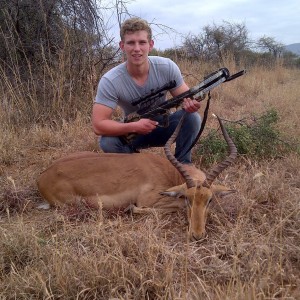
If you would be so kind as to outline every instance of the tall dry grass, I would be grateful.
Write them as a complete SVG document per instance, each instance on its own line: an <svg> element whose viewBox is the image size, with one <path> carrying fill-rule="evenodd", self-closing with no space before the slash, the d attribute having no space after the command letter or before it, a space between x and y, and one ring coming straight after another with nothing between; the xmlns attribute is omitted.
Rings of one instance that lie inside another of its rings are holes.
<svg viewBox="0 0 300 300"><path fill-rule="evenodd" d="M300 194L299 157L296 153L289 153L284 157L267 161L255 161L250 158L242 157L217 180L235 189L237 193L224 200L218 200L212 204L207 226L208 238L199 243L190 243L187 239L187 225L184 211L168 215L128 216L122 212L90 211L82 204L77 207L45 211L36 210L36 205L40 200L35 183L38 174L50 164L52 160L72 152L84 150L97 150L97 141L92 132L86 107L73 118L41 124L35 123L10 122L6 108L7 102L14 94L16 105L11 106L11 114L17 109L25 113L29 105L33 115L39 111L37 101L30 93L17 85L9 90L7 85L2 85L1 95L0 156L0 299L238 299L300 299L300 209L299 198ZM254 113L260 114L271 107L277 110L280 117L278 127L289 139L296 139L300 134L299 124L300 70L287 70L279 64L272 69L259 66L252 67L246 75L215 90L212 94L211 111L227 119L238 120ZM189 84L193 86L209 70L214 71L209 65L181 62L181 67ZM60 117L64 96L56 98L53 91L51 99ZM224 64L233 72L240 69L229 59ZM206 130L216 126L215 121L209 117ZM61 66L53 76L65 76ZM72 101L77 101L76 94L72 94ZM154 149L159 155L163 155L162 150ZM93 90L91 81L88 89ZM25 101L32 98L32 104ZM64 105L65 110L73 108ZM200 158L194 157L197 163Z"/></svg>

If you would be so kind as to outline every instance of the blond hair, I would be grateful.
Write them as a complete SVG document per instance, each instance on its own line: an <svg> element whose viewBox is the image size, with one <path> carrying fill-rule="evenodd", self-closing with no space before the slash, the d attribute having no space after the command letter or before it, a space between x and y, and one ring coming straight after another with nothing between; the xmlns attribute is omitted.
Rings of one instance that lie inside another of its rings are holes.
<svg viewBox="0 0 300 300"><path fill-rule="evenodd" d="M121 24L120 34L121 40L124 41L124 37L126 33L134 33L134 32L143 30L147 32L148 34L148 39L149 41L152 40L152 31L150 26L147 21L140 18L130 18L123 22L122 26Z"/></svg>

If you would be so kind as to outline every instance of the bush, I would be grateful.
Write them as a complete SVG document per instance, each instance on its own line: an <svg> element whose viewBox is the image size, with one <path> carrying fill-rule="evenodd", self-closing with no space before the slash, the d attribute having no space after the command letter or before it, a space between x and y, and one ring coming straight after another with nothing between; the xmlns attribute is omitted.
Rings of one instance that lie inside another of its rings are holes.
<svg viewBox="0 0 300 300"><path fill-rule="evenodd" d="M224 124L230 136L234 142L238 150L239 155L243 155L257 160L274 158L279 157L294 149L287 143L282 140L280 132L276 128L276 124L279 119L278 113L273 109L271 109L259 117L251 116L250 121L245 119L241 121L233 122L229 124ZM227 154L228 148L224 138L220 135L219 131L212 129L207 136L202 139L195 154L203 156L203 163L207 165L225 158Z"/></svg>

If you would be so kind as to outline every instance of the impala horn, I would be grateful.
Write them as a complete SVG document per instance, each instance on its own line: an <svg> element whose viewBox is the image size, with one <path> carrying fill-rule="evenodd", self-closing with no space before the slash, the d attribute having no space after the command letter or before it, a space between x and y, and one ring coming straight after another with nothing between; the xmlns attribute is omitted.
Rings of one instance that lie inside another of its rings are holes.
<svg viewBox="0 0 300 300"><path fill-rule="evenodd" d="M225 140L229 148L229 154L224 160L214 167L209 170L206 175L206 179L203 184L204 185L209 187L220 173L233 163L237 156L237 149L224 126L221 119L217 116L214 113L213 116L217 118L222 132Z"/></svg>
<svg viewBox="0 0 300 300"><path fill-rule="evenodd" d="M172 153L171 150L171 146L172 144L176 139L181 128L187 112L185 112L181 118L177 126L172 135L166 143L164 147L165 154L167 158L180 173L182 175L186 182L187 188L190 188L196 186L196 184L192 178L189 174L184 168L182 164L178 161Z"/></svg>

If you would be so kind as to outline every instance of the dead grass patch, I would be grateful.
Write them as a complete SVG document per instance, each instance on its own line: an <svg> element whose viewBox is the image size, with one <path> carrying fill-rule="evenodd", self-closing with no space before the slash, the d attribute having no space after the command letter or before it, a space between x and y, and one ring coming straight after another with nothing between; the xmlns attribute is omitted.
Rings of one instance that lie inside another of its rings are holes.
<svg viewBox="0 0 300 300"><path fill-rule="evenodd" d="M299 155L293 153L275 160L256 161L242 157L217 180L238 191L225 200L216 199L213 203L207 225L208 237L200 243L188 243L187 238L187 223L184 211L168 215L152 214L145 216L132 216L119 211L92 210L82 201L77 206L43 211L36 210L35 206L40 200L36 190L35 180L40 172L49 165L51 161L71 152L97 149L97 142L86 119L79 116L76 120L42 127L38 125L14 131L2 125L0 144L0 299L212 299L299 299L300 295L300 197ZM298 113L299 85L299 70L285 70L279 65L276 70L266 70L259 67L249 71L247 75L214 91L211 111L227 119L236 120L254 112L259 114L272 105L280 114L279 128L292 138L299 135ZM195 66L186 65L186 71L198 72L197 76L202 76ZM209 117L207 129L217 126ZM163 155L162 149L150 149L159 155ZM195 157L195 161L198 166L202 158Z"/></svg>

